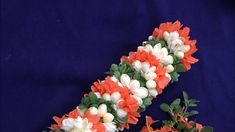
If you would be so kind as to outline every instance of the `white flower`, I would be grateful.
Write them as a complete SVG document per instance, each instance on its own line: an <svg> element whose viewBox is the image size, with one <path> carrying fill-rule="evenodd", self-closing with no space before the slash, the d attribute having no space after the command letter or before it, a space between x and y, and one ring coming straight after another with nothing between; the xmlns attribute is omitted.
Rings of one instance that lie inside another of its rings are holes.
<svg viewBox="0 0 235 132"><path fill-rule="evenodd" d="M161 60L159 61L164 65L168 65L173 63L173 57L170 55L168 55L168 51L167 48L163 47L162 49L160 44L156 44L154 47L153 51L152 52L155 57Z"/></svg>
<svg viewBox="0 0 235 132"><path fill-rule="evenodd" d="M101 98L101 94L98 92L94 92L94 94L98 97L96 98Z"/></svg>
<svg viewBox="0 0 235 132"><path fill-rule="evenodd" d="M153 80L148 80L146 83L146 87L150 89L152 89L156 87L156 82Z"/></svg>
<svg viewBox="0 0 235 132"><path fill-rule="evenodd" d="M140 106L143 104L143 100L139 97L135 95L132 96L137 100L137 104Z"/></svg>
<svg viewBox="0 0 235 132"><path fill-rule="evenodd" d="M169 78L170 81L171 79L171 77L169 73L165 73L165 76Z"/></svg>
<svg viewBox="0 0 235 132"><path fill-rule="evenodd" d="M178 57L180 59L182 59L184 57L184 53L180 51L178 53L178 51L173 54Z"/></svg>
<svg viewBox="0 0 235 132"><path fill-rule="evenodd" d="M68 119L64 119L62 122L62 129L68 131L74 127L74 119L72 118L66 118Z"/></svg>
<svg viewBox="0 0 235 132"><path fill-rule="evenodd" d="M111 101L111 97L110 94L106 93L104 93L102 97L103 97L103 99L107 101Z"/></svg>
<svg viewBox="0 0 235 132"><path fill-rule="evenodd" d="M114 104L113 103L112 108L116 111L118 107L116 106L118 105Z"/></svg>
<svg viewBox="0 0 235 132"><path fill-rule="evenodd" d="M158 50L162 48L161 45L161 43L156 44L153 48L153 50Z"/></svg>
<svg viewBox="0 0 235 132"><path fill-rule="evenodd" d="M148 44L144 46L144 50L148 52L151 51L152 51L153 47L149 44Z"/></svg>
<svg viewBox="0 0 235 132"><path fill-rule="evenodd" d="M179 38L179 33L176 31L172 32L170 32L169 35L168 40L172 40L172 41Z"/></svg>
<svg viewBox="0 0 235 132"><path fill-rule="evenodd" d="M132 63L133 68L137 71L140 71L142 66L140 61L138 60L136 60L136 61Z"/></svg>
<svg viewBox="0 0 235 132"><path fill-rule="evenodd" d="M183 41L180 39L178 38L171 41L172 46L171 44L172 48L176 48L174 49L177 50L177 48L181 47L182 44L183 46Z"/></svg>
<svg viewBox="0 0 235 132"><path fill-rule="evenodd" d="M109 123L113 121L114 117L111 113L105 113L103 116L103 122L105 123Z"/></svg>
<svg viewBox="0 0 235 132"><path fill-rule="evenodd" d="M155 72L149 72L144 74L144 78L147 80L152 80L156 78L157 76Z"/></svg>
<svg viewBox="0 0 235 132"><path fill-rule="evenodd" d="M140 82L137 80L131 80L130 85L129 83L130 87L131 88L139 88L140 86Z"/></svg>
<svg viewBox="0 0 235 132"><path fill-rule="evenodd" d="M91 115L97 115L98 113L98 109L95 107L90 107L88 110Z"/></svg>
<svg viewBox="0 0 235 132"><path fill-rule="evenodd" d="M175 54L173 55L176 55L179 59L180 57L180 59L184 57L184 53L188 52L190 50L190 46L188 45L184 45L183 38L180 37L178 32L176 31L172 32L169 32L171 33L165 32L163 34L163 38L167 41L168 45L168 48L171 50L169 51Z"/></svg>
<svg viewBox="0 0 235 132"><path fill-rule="evenodd" d="M116 103L119 99L120 99L121 95L119 92L115 92L111 94L111 98L112 102Z"/></svg>
<svg viewBox="0 0 235 132"><path fill-rule="evenodd" d="M114 122L110 122L112 123L103 123L104 127L105 125L106 132L116 132L117 131L117 127Z"/></svg>
<svg viewBox="0 0 235 132"><path fill-rule="evenodd" d="M122 74L120 78L120 80L123 86L128 86L130 82L131 79L130 78L127 74Z"/></svg>
<svg viewBox="0 0 235 132"><path fill-rule="evenodd" d="M101 104L100 106L99 104L98 111L98 115L102 117L106 112L107 114L107 105L105 104Z"/></svg>
<svg viewBox="0 0 235 132"><path fill-rule="evenodd" d="M149 36L148 39L148 40L152 40L153 38L153 36Z"/></svg>
<svg viewBox="0 0 235 132"><path fill-rule="evenodd" d="M149 70L149 72L155 72L156 68L156 66L151 66Z"/></svg>
<svg viewBox="0 0 235 132"><path fill-rule="evenodd" d="M119 85L122 89L123 85L119 82L116 83L118 83L118 87Z"/></svg>
<svg viewBox="0 0 235 132"><path fill-rule="evenodd" d="M170 55L165 56L164 58L160 59L160 62L164 65L168 65L172 64L174 60L172 56Z"/></svg>
<svg viewBox="0 0 235 132"><path fill-rule="evenodd" d="M127 112L122 109L117 109L117 111L116 111L119 118L122 118L126 116L127 114Z"/></svg>
<svg viewBox="0 0 235 132"><path fill-rule="evenodd" d="M170 73L174 71L174 69L173 65L169 65L165 67L167 73Z"/></svg>
<svg viewBox="0 0 235 132"><path fill-rule="evenodd" d="M166 40L168 40L169 36L169 34L166 30L163 34L163 38Z"/></svg>
<svg viewBox="0 0 235 132"><path fill-rule="evenodd" d="M190 46L188 45L182 45L179 50L185 53L189 51L190 50Z"/></svg>
<svg viewBox="0 0 235 132"><path fill-rule="evenodd" d="M117 82L118 82L118 79L114 76L112 76L111 79L112 81Z"/></svg>
<svg viewBox="0 0 235 132"><path fill-rule="evenodd" d="M133 94L141 98L144 98L148 96L148 90L146 88L142 87L138 88L132 88L131 90Z"/></svg>
<svg viewBox="0 0 235 132"><path fill-rule="evenodd" d="M147 62L143 62L142 65L141 70L144 72L148 72L150 68L150 64Z"/></svg>
<svg viewBox="0 0 235 132"><path fill-rule="evenodd" d="M79 115L77 118L78 119L69 118L65 119L62 121L62 125L61 129L65 130L67 132L91 132L92 124L93 123L89 123L87 118L82 119Z"/></svg>
<svg viewBox="0 0 235 132"><path fill-rule="evenodd" d="M156 97L158 94L157 90L155 89L149 89L149 94L154 97Z"/></svg>
<svg viewBox="0 0 235 132"><path fill-rule="evenodd" d="M138 46L137 49L139 50L143 50L145 48L142 46ZM143 44L146 43L144 40Z"/></svg>

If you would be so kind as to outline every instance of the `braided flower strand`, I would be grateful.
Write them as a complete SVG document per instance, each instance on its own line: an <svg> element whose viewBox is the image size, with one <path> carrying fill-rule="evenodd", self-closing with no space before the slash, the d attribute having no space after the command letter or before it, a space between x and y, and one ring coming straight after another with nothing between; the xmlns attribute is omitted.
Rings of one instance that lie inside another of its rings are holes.
<svg viewBox="0 0 235 132"><path fill-rule="evenodd" d="M151 105L152 101L157 95L161 94L170 81L173 82L178 81L179 74L177 73L187 71L191 68L191 64L195 63L199 60L191 56L197 51L195 44L196 44L196 40L190 40L188 27L182 28L181 22L177 21L173 23L169 22L161 24L159 28L155 28L151 36L149 36L148 40L143 42L143 45L138 47L137 51L129 53L129 56L122 56L120 64L112 64L110 71L107 72L108 76L104 80L95 82L91 87L91 91L89 94L85 94L78 107L68 114L63 115L61 118L54 116L53 118L56 123L51 125L50 130L60 132L60 131L71 132L115 132L126 128L129 129L129 124L136 124L140 116L140 112L144 111L147 106Z"/></svg>

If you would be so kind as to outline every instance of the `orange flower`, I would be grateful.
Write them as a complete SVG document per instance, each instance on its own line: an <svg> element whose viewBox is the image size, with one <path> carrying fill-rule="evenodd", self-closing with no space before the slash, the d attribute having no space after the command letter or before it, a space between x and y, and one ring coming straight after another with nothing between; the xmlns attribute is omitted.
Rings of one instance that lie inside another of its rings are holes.
<svg viewBox="0 0 235 132"><path fill-rule="evenodd" d="M139 107L137 103L137 101L134 97L130 97L130 96L128 97L124 100L123 100L118 103L118 106L127 112L127 116L128 118L126 123L124 127L128 129L129 128L129 124L136 124L138 121L138 117L140 117L140 115L137 111Z"/></svg>
<svg viewBox="0 0 235 132"><path fill-rule="evenodd" d="M196 40L189 40L188 43L185 44L188 44L190 46L190 50L184 54L184 59L183 57L180 61L184 64L186 70L189 70L191 68L191 64L193 64L199 61L198 60L198 59L195 58L191 56L191 55L197 51L197 49L195 45L196 45Z"/></svg>
<svg viewBox="0 0 235 132"><path fill-rule="evenodd" d="M112 94L114 92L120 90L118 89L122 89L121 88L118 84L114 82L108 77L103 81L102 82L98 81L100 82L95 82L91 88L93 92L99 92L102 96L102 94L107 93Z"/></svg>
<svg viewBox="0 0 235 132"><path fill-rule="evenodd" d="M180 29L182 26L180 22L178 21L177 21L173 23L171 22L161 23L159 27L160 28L155 28L152 34L152 35L154 38L158 38L163 39L163 34L165 31L170 32L176 31L180 31ZM186 27L182 30L185 32L180 33L185 35L188 30L187 31L188 27Z"/></svg>
<svg viewBox="0 0 235 132"><path fill-rule="evenodd" d="M129 57L124 56L121 58L121 62L126 61L130 63L132 63L137 60L141 61L142 62L149 62L151 66L158 66L159 64L159 60L157 59L156 58L151 52L147 52L143 50L139 50L136 52L131 52L129 53Z"/></svg>
<svg viewBox="0 0 235 132"><path fill-rule="evenodd" d="M196 40L188 40L190 39L189 35L190 29L187 27L183 27L185 28L181 29L183 25L178 21L177 21L173 23L172 22L168 22L160 24L159 28L155 28L152 34L152 35L154 38L158 38L163 39L163 34L166 30L168 32L172 32L176 31L178 32L180 37L183 38L183 41L185 45L189 45L190 46L190 50L189 51L185 53L184 58L183 58L180 60L183 64L184 65L186 70L189 70L191 68L191 64L193 64L197 62L199 60L195 58L191 56L191 55L197 51L197 49L195 45L196 44Z"/></svg>
<svg viewBox="0 0 235 132"><path fill-rule="evenodd" d="M56 116L53 117L53 120L58 124L52 124L51 127L53 129L60 129L62 126L62 121L67 118L73 118L74 119L78 117L79 115L79 110L77 109L75 109L68 114L63 115L61 118L60 118Z"/></svg>
<svg viewBox="0 0 235 132"><path fill-rule="evenodd" d="M134 97L130 97L130 96L126 98L125 99L120 101L118 104L119 107L123 109L127 112L137 111L139 107L137 103L137 101Z"/></svg>
<svg viewBox="0 0 235 132"><path fill-rule="evenodd" d="M146 118L146 126L143 127L141 131L142 132L154 132L153 128L150 126L154 123L158 121L155 121L149 116L144 117Z"/></svg>
<svg viewBox="0 0 235 132"><path fill-rule="evenodd" d="M140 117L140 115L137 111L135 112L128 112L127 115L128 118L126 124L125 122L124 128L129 129L129 124L137 124L138 120L138 117Z"/></svg>
<svg viewBox="0 0 235 132"><path fill-rule="evenodd" d="M72 110L74 111L69 112L69 114L67 116L74 119L78 117L79 115L79 110L77 109Z"/></svg>
<svg viewBox="0 0 235 132"><path fill-rule="evenodd" d="M96 132L105 132L106 130L104 125L100 122L99 122L95 124L93 124L92 129L93 130Z"/></svg>
<svg viewBox="0 0 235 132"><path fill-rule="evenodd" d="M196 127L200 132L201 130L203 127L204 126L198 123L196 123Z"/></svg>
<svg viewBox="0 0 235 132"><path fill-rule="evenodd" d="M53 116L53 120L58 124L53 124L52 123L51 128L56 130L61 128L62 126L62 121L67 118L64 114L61 118L57 117L58 116Z"/></svg>
<svg viewBox="0 0 235 132"><path fill-rule="evenodd" d="M118 85L119 84L113 81L112 80L110 77L106 77L106 79L105 80L101 82L99 81L100 82L95 82L91 88L93 92L99 92L102 96L102 94L107 93L112 94L114 92L118 92L122 95L120 96L125 99L126 97L130 96L130 92L128 88L126 87L122 87Z"/></svg>
<svg viewBox="0 0 235 132"><path fill-rule="evenodd" d="M88 119L88 121L92 123L92 130L95 130L97 132L104 132L105 131L105 127L104 126L100 121L100 116L98 115L93 115L88 112L86 112L84 116L84 117Z"/></svg>
<svg viewBox="0 0 235 132"><path fill-rule="evenodd" d="M160 65L159 65L155 71L155 72L157 75L158 76L154 79L157 85L157 89L156 87L158 94L161 94L164 88L168 85L169 81L170 81L168 77L165 76L166 71L164 67Z"/></svg>

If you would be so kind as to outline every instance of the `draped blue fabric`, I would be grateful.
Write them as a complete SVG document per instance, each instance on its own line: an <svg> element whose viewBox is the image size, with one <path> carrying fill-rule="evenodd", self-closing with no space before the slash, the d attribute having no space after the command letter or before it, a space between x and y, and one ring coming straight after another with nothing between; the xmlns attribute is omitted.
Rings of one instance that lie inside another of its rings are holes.
<svg viewBox="0 0 235 132"><path fill-rule="evenodd" d="M160 110L159 105L164 102L168 103L177 97L180 97L183 90L187 91L190 97L198 99L201 101L196 109L201 113L194 117L200 123L213 126L216 132L234 131L235 127L235 72L234 68L235 62L235 41L234 37L235 26L234 13L235 7L232 1L224 0L174 0L130 0L88 1L70 0L64 1L60 0L1 0L1 76L0 97L1 105L0 132L34 132L45 130L52 122L52 115L58 115L59 116L72 110L79 104L83 94L89 92L91 84L98 79L103 79L111 64L118 63L121 55L127 55L129 51L136 50L137 46L151 34L154 28L163 22L179 20L186 26L191 28L190 38L198 40L197 46L199 50L194 56L200 59L199 63L193 65L191 71L181 74L180 81L169 85L166 89L142 115L138 124L125 131L135 132L140 130L145 123L145 115L150 115L155 119L167 119L168 115Z"/></svg>

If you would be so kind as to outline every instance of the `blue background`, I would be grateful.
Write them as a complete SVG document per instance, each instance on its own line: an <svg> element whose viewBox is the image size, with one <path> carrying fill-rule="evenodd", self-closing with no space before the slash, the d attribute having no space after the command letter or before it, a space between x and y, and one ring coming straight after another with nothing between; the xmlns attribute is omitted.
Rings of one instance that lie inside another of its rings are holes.
<svg viewBox="0 0 235 132"><path fill-rule="evenodd" d="M201 101L197 109L201 113L196 118L199 123L211 125L217 132L235 131L235 72L234 68L235 60L235 26L234 13L235 7L232 1L223 0L215 0L211 1L207 0L178 0L174 1L166 0L127 0L119 1L115 0L103 1L84 1L72 0L68 1L38 0L1 0L1 85L0 98L1 104L0 109L1 115L0 120L1 124L0 129L1 132L34 132L45 130L52 122L52 116L67 113L78 105L84 93L88 92L92 83L98 79L102 79L106 76L104 74L109 68L112 63L119 63L119 58L123 55L127 55L129 51L135 50L137 46L151 34L153 29L163 22L179 20L185 25L191 28L191 38L199 40L197 44L199 50L194 56L200 59L200 62L192 66L190 71L181 75L180 82L169 85L162 95L158 96L157 100L143 113L138 125L132 126L129 131L138 131L145 124L144 115L148 114L152 116L156 119L165 119L169 117L159 109L159 105L164 102L168 103L175 98L181 95L182 90L186 90L192 98L198 99Z"/></svg>

